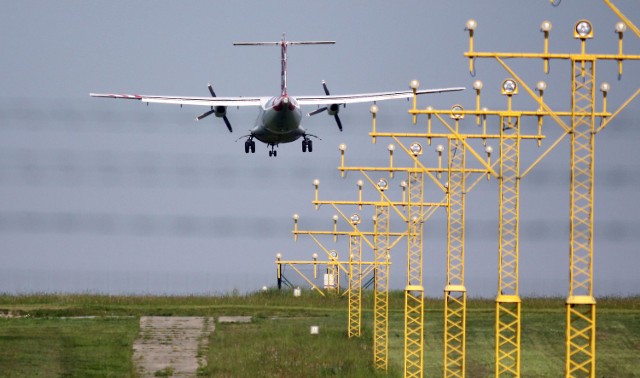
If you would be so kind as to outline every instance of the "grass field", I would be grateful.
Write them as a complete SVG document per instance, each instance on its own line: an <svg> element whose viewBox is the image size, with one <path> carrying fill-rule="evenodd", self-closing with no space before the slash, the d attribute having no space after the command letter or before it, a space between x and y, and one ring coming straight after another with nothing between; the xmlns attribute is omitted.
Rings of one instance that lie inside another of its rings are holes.
<svg viewBox="0 0 640 378"><path fill-rule="evenodd" d="M390 294L389 331L389 370L386 375L372 369L372 298L368 295L364 300L364 337L350 340L346 336L347 312L346 298L322 297L306 291L301 298L295 298L288 292L269 291L265 293L211 297L122 297L87 295L54 295L0 296L0 314L11 313L12 317L0 317L0 377L129 377L135 375L132 361L132 344L137 335L139 315L196 315L200 316L249 315L255 320L250 324L218 324L210 339L207 367L200 370L201 376L224 377L340 377L403 376L403 292L395 292ZM640 298L603 298L598 300L597 331L597 377L640 377ZM562 377L564 363L564 299L524 299L522 314L522 377ZM491 300L469 300L467 320L467 377L493 376L495 303ZM443 351L443 300L430 299L425 302L425 377L442 377ZM309 329L313 324L320 327L320 335L310 335Z"/></svg>

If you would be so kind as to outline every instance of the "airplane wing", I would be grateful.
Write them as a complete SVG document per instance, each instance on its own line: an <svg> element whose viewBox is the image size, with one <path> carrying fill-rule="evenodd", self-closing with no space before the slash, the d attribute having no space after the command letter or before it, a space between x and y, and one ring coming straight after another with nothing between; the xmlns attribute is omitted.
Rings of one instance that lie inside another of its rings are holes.
<svg viewBox="0 0 640 378"><path fill-rule="evenodd" d="M372 93L368 93L344 95L309 96L304 96L296 97L296 99L300 105L315 105L338 104L346 104L372 102L396 99L411 98L413 95L413 91L409 90L410 91L399 91ZM422 94L437 93L455 91L460 91L466 89L463 87L453 87L449 88L429 89L417 90L416 94L420 95Z"/></svg>
<svg viewBox="0 0 640 378"><path fill-rule="evenodd" d="M213 107L220 106L259 106L269 98L265 97L187 97L165 96L142 95L128 94L112 94L90 93L91 98L92 97L138 100L147 103L174 104L184 105L207 106Z"/></svg>

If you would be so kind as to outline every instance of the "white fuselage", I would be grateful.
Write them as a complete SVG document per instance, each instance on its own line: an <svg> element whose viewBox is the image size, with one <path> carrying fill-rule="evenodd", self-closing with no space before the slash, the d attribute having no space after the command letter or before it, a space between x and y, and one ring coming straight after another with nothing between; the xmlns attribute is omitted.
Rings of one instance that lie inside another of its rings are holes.
<svg viewBox="0 0 640 378"><path fill-rule="evenodd" d="M300 125L302 116L300 108L297 102L294 98L287 95L280 96L271 98L261 105L259 113L254 127L251 131L251 135L260 141L267 144L275 145L292 142L304 136L306 132Z"/></svg>

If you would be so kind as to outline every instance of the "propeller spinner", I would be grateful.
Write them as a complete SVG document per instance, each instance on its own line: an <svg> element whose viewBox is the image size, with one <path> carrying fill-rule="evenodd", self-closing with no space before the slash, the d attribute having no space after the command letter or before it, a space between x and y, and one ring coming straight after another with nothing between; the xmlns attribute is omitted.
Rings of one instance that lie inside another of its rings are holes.
<svg viewBox="0 0 640 378"><path fill-rule="evenodd" d="M195 119L199 121L212 114L214 114L218 117L222 117L229 131L229 132L233 132L232 127L226 115L226 106L218 106L214 107L212 106L210 110L202 114ZM216 95L211 85L212 84L208 84L208 89L212 97L216 98Z"/></svg>
<svg viewBox="0 0 640 378"><path fill-rule="evenodd" d="M340 104L331 104L321 108L319 108L309 113L308 112L308 116L312 116L323 112L328 110L329 115L333 115L339 129L341 132L343 129L342 124L340 119L338 115L339 109ZM323 79L322 83L324 91L327 96L331 96L327 86L325 81Z"/></svg>

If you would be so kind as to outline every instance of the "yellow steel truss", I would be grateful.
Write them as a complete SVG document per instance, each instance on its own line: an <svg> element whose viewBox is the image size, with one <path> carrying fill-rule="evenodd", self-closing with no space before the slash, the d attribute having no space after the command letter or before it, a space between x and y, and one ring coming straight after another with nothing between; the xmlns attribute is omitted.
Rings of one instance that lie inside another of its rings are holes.
<svg viewBox="0 0 640 378"><path fill-rule="evenodd" d="M450 138L448 151L448 213L447 284L444 291L445 297L444 356L444 377L465 377L466 303L466 289L464 285L464 247L465 235L464 231L465 221L465 198L466 194L465 151L464 138Z"/></svg>
<svg viewBox="0 0 640 378"><path fill-rule="evenodd" d="M348 312L348 337L361 337L361 330L362 290L362 249L361 236L358 234L351 234L349 240L349 249L350 253L349 258L349 282L348 301L349 305Z"/></svg>
<svg viewBox="0 0 640 378"><path fill-rule="evenodd" d="M500 116L501 133L500 144L499 211L499 271L498 294L496 300L496 323L495 327L496 337L495 371L496 377L520 377L520 346L521 302L518 291L518 261L519 212L520 156L520 117L509 115Z"/></svg>
<svg viewBox="0 0 640 378"><path fill-rule="evenodd" d="M571 377L595 377L595 314L596 306L592 288L593 262L593 189L595 118L594 114L595 90L595 59L580 57L572 60L572 113L571 156L571 180L570 281L569 296L567 300L566 363L566 376Z"/></svg>
<svg viewBox="0 0 640 378"><path fill-rule="evenodd" d="M374 297L374 365L377 369L388 370L388 295L389 255L389 232L390 228L389 213L389 205L383 201L375 205L374 247L375 245L374 256L375 272Z"/></svg>
<svg viewBox="0 0 640 378"><path fill-rule="evenodd" d="M424 316L424 291L422 283L422 242L423 238L422 205L424 194L424 175L421 170L417 169L408 172L407 188L409 193L407 207L407 223L408 227L407 234L408 241L407 264L407 281L405 291L404 354L404 365L405 377L423 377Z"/></svg>

